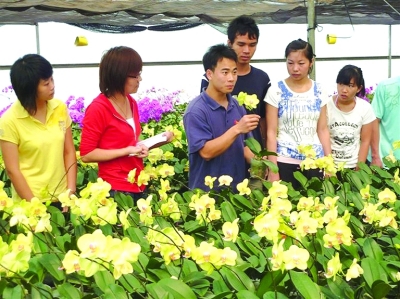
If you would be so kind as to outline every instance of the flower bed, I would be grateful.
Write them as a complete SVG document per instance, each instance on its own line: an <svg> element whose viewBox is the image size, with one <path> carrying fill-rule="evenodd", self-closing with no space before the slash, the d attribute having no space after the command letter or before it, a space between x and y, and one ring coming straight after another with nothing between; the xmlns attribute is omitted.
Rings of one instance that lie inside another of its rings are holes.
<svg viewBox="0 0 400 299"><path fill-rule="evenodd" d="M399 161L386 160L387 170L362 164L359 171L344 170L341 182L335 176L322 181L317 179L308 180L299 173L294 174L303 187L297 191L284 182L263 182L265 190L250 190L246 180L237 186L230 186L230 177L206 178L207 184L226 185L221 192L187 191L187 146L182 124L182 114L186 105L173 104L173 110L162 114L160 121L153 119L143 126L143 136L147 137L168 129L175 130L176 141L151 153L146 161L146 171L149 196L134 204L131 197L119 194L114 198L109 197L110 184L96 178L96 166L79 163L79 193L73 197L60 196L61 203L71 211L65 215L51 205L47 207L38 201L14 203L4 191L0 191L1 236L0 245L0 294L5 298L248 298L398 298L400 273L400 238L398 228L400 208L399 198L400 194Z"/></svg>

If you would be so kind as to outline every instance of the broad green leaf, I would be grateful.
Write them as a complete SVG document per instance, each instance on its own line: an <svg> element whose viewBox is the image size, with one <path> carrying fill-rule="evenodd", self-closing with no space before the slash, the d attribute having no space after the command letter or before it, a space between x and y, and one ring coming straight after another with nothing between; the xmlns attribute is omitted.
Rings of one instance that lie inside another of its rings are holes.
<svg viewBox="0 0 400 299"><path fill-rule="evenodd" d="M350 299L354 298L354 293L353 291L346 281L344 280L339 276L337 276L335 280L331 279L327 280L330 291L334 294L334 297L328 297L327 295L327 298L332 299ZM328 291L321 288L321 290L326 296L328 293Z"/></svg>
<svg viewBox="0 0 400 299"><path fill-rule="evenodd" d="M227 291L229 292L217 293L219 294L209 298L213 299L225 299L232 298L233 294L234 293Z"/></svg>
<svg viewBox="0 0 400 299"><path fill-rule="evenodd" d="M82 295L80 291L75 287L69 283L63 283L57 287L58 292L66 299L75 299L82 298Z"/></svg>
<svg viewBox="0 0 400 299"><path fill-rule="evenodd" d="M31 298L34 299L53 299L52 291L50 287L51 286L46 285L42 283L36 283L31 289Z"/></svg>
<svg viewBox="0 0 400 299"><path fill-rule="evenodd" d="M348 225L351 229L355 239L364 237L364 226L360 220L356 217L353 214L352 216L351 214L349 223Z"/></svg>
<svg viewBox="0 0 400 299"><path fill-rule="evenodd" d="M26 296L22 295L24 294L24 292L21 286L18 285L12 288L10 287L5 288L2 295L4 295L0 298L7 299L22 299Z"/></svg>
<svg viewBox="0 0 400 299"><path fill-rule="evenodd" d="M138 228L134 227L129 227L126 231L131 241L136 243L140 245L141 247L141 251L144 252L149 251L150 249L150 245L143 232L143 231Z"/></svg>
<svg viewBox="0 0 400 299"><path fill-rule="evenodd" d="M360 169L369 175L372 175L372 171L370 167L365 163L359 162L358 165L359 169Z"/></svg>
<svg viewBox="0 0 400 299"><path fill-rule="evenodd" d="M214 280L213 280L212 284L213 286L213 290L215 294L225 293L227 292L232 293L231 288L229 288L224 279L222 279L220 275L215 272L213 272L211 276L212 276Z"/></svg>
<svg viewBox="0 0 400 299"><path fill-rule="evenodd" d="M379 168L380 167L371 167L375 173L376 172L381 178L388 179L392 179L393 177L387 170ZM387 159L383 159L384 161Z"/></svg>
<svg viewBox="0 0 400 299"><path fill-rule="evenodd" d="M297 272L292 270L290 272L290 276L293 283L295 287L299 292L305 299L313 299L320 298L321 296L321 291L318 285L313 282L307 275L306 273Z"/></svg>
<svg viewBox="0 0 400 299"><path fill-rule="evenodd" d="M236 211L235 210L231 203L227 201L226 201L221 204L221 210L223 219L227 222L233 222L237 217Z"/></svg>
<svg viewBox="0 0 400 299"><path fill-rule="evenodd" d="M96 283L96 284L104 293L106 289L107 289L109 285L115 284L115 280L112 274L108 271L99 271L94 274L94 279Z"/></svg>
<svg viewBox="0 0 400 299"><path fill-rule="evenodd" d="M355 186L358 191L365 187L363 183L360 178L360 175L356 172L351 172L349 173L350 177L350 180L354 186Z"/></svg>
<svg viewBox="0 0 400 299"><path fill-rule="evenodd" d="M168 278L160 280L157 284L159 285L170 294L172 294L174 299L195 299L197 298L195 294L191 288L186 284L179 280Z"/></svg>
<svg viewBox="0 0 400 299"><path fill-rule="evenodd" d="M239 291L236 295L237 299L259 299L259 297L254 294L255 293L247 290L243 290Z"/></svg>
<svg viewBox="0 0 400 299"><path fill-rule="evenodd" d="M257 295L260 297L269 291L275 291L277 287L287 274L286 270L283 274L282 271L278 270L279 271L275 271L267 272L261 280L257 291Z"/></svg>
<svg viewBox="0 0 400 299"><path fill-rule="evenodd" d="M252 281L247 275L246 273L236 267L224 267L221 271L226 277L228 283L229 283L231 287L238 291L243 290L248 290L253 292L255 291L255 287Z"/></svg>
<svg viewBox="0 0 400 299"><path fill-rule="evenodd" d="M251 137L252 138L247 138L245 141L246 146L249 148L254 155L259 156L260 151L261 153L262 148L260 144L255 138Z"/></svg>
<svg viewBox="0 0 400 299"><path fill-rule="evenodd" d="M294 178L298 181L299 181L301 186L305 187L307 183L308 179L300 172L299 171L295 171L293 174Z"/></svg>
<svg viewBox="0 0 400 299"><path fill-rule="evenodd" d="M194 272L195 273L201 273L197 271L199 270L198 269L196 263L189 259L184 259L182 262L182 267L183 273L185 276L186 277L190 277L190 274Z"/></svg>
<svg viewBox="0 0 400 299"><path fill-rule="evenodd" d="M108 286L104 293L106 299L127 299L129 298L125 290L120 286L115 284L112 284Z"/></svg>
<svg viewBox="0 0 400 299"><path fill-rule="evenodd" d="M363 276L367 284L371 289L373 287L372 286L375 281L382 280L383 282L388 283L387 275L386 273L379 263L379 262L374 259L374 258L369 257L361 260L361 266L364 271Z"/></svg>
<svg viewBox="0 0 400 299"><path fill-rule="evenodd" d="M71 235L69 234L65 234L61 236L56 236L55 239L57 245L61 250L66 251L65 248L65 243L71 243Z"/></svg>
<svg viewBox="0 0 400 299"><path fill-rule="evenodd" d="M62 270L60 270L61 265L62 267L61 259L59 256L58 258L56 254L44 254L40 259L39 261L42 266L51 274L53 278L59 281L65 279L65 272Z"/></svg>
<svg viewBox="0 0 400 299"><path fill-rule="evenodd" d="M383 253L381 248L374 239L370 238L366 238L363 245L363 250L366 256L374 259L379 262L383 260Z"/></svg>
<svg viewBox="0 0 400 299"><path fill-rule="evenodd" d="M391 287L388 283L381 281L378 280L373 283L372 288L373 298L376 299L386 298L386 295L390 292L392 288Z"/></svg>
<svg viewBox="0 0 400 299"><path fill-rule="evenodd" d="M125 274L127 275L122 275L118 280L123 287L130 293L139 292L139 293L143 293L145 292L144 285L140 283L140 282L134 275L130 274Z"/></svg>
<svg viewBox="0 0 400 299"><path fill-rule="evenodd" d="M285 295L279 292L275 292L269 291L270 292L266 292L263 296L262 299L287 299L289 298Z"/></svg>
<svg viewBox="0 0 400 299"><path fill-rule="evenodd" d="M232 198L232 203L236 205L238 207L245 210L250 209L250 210L254 209L250 203L248 199L241 195L237 194L235 194Z"/></svg>

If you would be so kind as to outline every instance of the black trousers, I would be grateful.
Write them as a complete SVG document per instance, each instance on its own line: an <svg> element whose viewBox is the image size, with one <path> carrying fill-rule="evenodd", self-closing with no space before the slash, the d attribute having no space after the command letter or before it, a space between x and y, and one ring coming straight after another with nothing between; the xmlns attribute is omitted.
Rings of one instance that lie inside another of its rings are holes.
<svg viewBox="0 0 400 299"><path fill-rule="evenodd" d="M308 179L315 177L322 179L323 177L323 172L319 169L301 170L300 165L296 164L292 164L279 162L276 164L278 165L280 178L283 181L292 183L293 188L296 190L300 190L302 187L300 183L296 180L294 176L294 172L299 171Z"/></svg>

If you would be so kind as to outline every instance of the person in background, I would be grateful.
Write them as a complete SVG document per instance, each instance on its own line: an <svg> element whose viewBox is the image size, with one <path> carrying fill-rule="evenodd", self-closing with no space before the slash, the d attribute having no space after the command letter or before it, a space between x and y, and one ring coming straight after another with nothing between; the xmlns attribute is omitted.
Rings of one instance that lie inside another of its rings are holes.
<svg viewBox="0 0 400 299"><path fill-rule="evenodd" d="M129 95L137 92L141 79L141 73L143 64L140 55L134 50L128 47L120 46L109 49L102 57L99 68L99 84L101 93L96 97L86 109L83 124L80 148L81 157L83 162L98 162L98 176L112 185L111 196L114 196L115 192L119 191L131 196L135 200L142 199L145 186L139 186L135 183L130 183L127 179L130 171L136 169L135 182L143 168L143 158L148 155L148 148L144 145L138 144L141 131L137 102ZM168 142L172 140L173 136L172 132L166 132Z"/></svg>
<svg viewBox="0 0 400 299"><path fill-rule="evenodd" d="M278 156L268 156L269 160L278 165L279 173L269 172L268 180L273 181L281 180L292 183L295 189L300 188L300 184L294 177L293 173L300 170L300 162L306 158L298 150L299 145L312 145L317 158L331 154L329 131L327 126L326 105L329 97L320 84L313 81L308 76L312 68L315 56L312 47L308 42L298 39L289 43L285 50L286 64L289 77L274 84L270 88L265 99L267 106L267 151L276 152ZM302 172L307 178L324 176L321 171L310 169Z"/></svg>
<svg viewBox="0 0 400 299"><path fill-rule="evenodd" d="M69 190L73 194L76 190L76 178L77 174L76 155L71 132L71 121L66 104L54 98L55 87L53 77L53 69L50 63L42 56L35 54L27 54L15 62L12 66L10 72L11 83L18 99L4 114L0 120L0 144L6 170L12 184L12 196L15 201L23 199L30 201L35 197L44 202L48 201L57 202L59 194Z"/></svg>
<svg viewBox="0 0 400 299"><path fill-rule="evenodd" d="M400 112L400 75L399 77L391 78L385 80L379 83L375 91L372 103L372 107L377 119L376 124L373 129L371 148L371 155L370 160L372 165L376 165L382 167L383 163L382 159L388 156L392 153L397 160L400 160L400 149L394 150L393 146L393 142L400 140L399 120Z"/></svg>
<svg viewBox="0 0 400 299"><path fill-rule="evenodd" d="M258 126L252 133L254 138L265 148L265 103L263 101L270 85L270 79L267 73L251 65L250 62L256 50L260 35L258 26L252 18L245 16L239 16L231 21L227 29L228 41L228 46L232 48L236 53L238 58L237 65L237 81L234 88L231 93L235 98L240 92L244 92L250 95L255 94L260 101L256 108L250 111L247 111L248 114L258 114L261 118ZM201 83L201 93L208 85L208 80L205 74Z"/></svg>
<svg viewBox="0 0 400 299"><path fill-rule="evenodd" d="M237 55L232 49L222 44L210 47L203 57L203 64L209 84L203 92L189 103L184 115L184 125L187 136L189 156L189 189L199 188L205 190L210 190L205 184L205 176L218 177L222 175L230 175L233 179L232 185L234 193L236 185L244 180L247 174L246 163L255 155L243 144L247 134L258 126L260 116L255 114L247 114L244 108L230 95L235 85L237 78Z"/></svg>
<svg viewBox="0 0 400 299"><path fill-rule="evenodd" d="M359 67L352 65L345 65L339 72L336 80L337 86L337 93L328 102L327 108L328 126L330 133L330 137L332 152L332 156L336 164L343 163L345 168L358 169L358 162L366 162L368 151L370 146L373 122L376 118L369 102L359 98L365 96L365 85L362 71Z"/></svg>

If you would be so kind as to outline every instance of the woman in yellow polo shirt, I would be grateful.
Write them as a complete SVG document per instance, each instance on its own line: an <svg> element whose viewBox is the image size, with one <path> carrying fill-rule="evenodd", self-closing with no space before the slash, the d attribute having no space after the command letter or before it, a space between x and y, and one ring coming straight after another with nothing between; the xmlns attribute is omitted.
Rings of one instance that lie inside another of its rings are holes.
<svg viewBox="0 0 400 299"><path fill-rule="evenodd" d="M53 69L50 63L40 55L34 54L28 54L16 61L11 68L10 73L11 83L18 99L5 113L0 119L0 145L7 173L12 183L12 195L15 200L25 199L29 201L35 196L43 201L56 201L59 194L69 189L74 193L76 186L76 158L71 129L71 120L65 103L59 100L53 99L54 91Z"/></svg>

